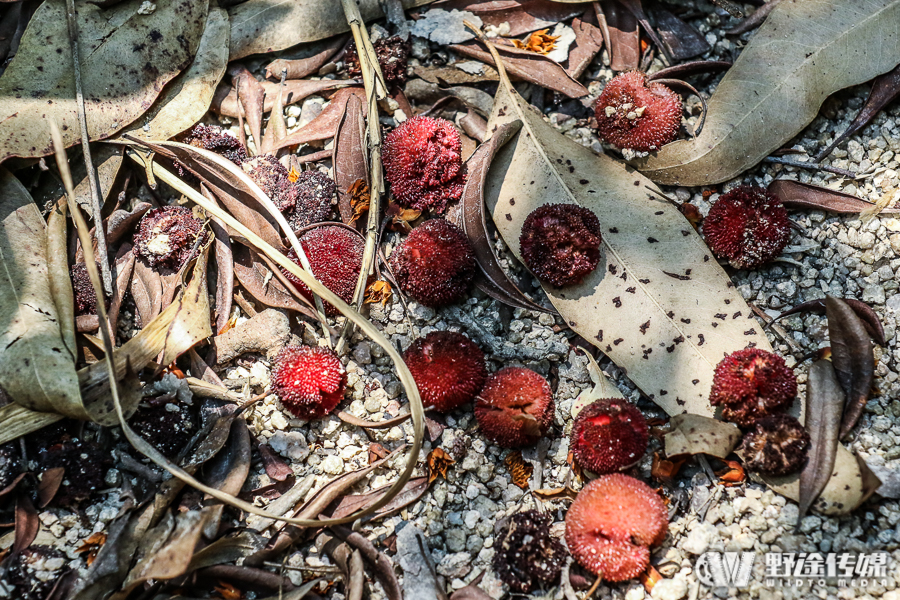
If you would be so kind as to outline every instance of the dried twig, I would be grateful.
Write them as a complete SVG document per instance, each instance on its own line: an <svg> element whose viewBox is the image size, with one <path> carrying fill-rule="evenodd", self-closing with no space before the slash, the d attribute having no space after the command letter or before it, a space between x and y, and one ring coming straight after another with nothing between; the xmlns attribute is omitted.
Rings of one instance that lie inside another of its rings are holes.
<svg viewBox="0 0 900 600"><path fill-rule="evenodd" d="M91 209L97 246L97 254L95 258L99 264L104 292L108 296L113 295L113 286L108 257L107 247L101 212L99 184L93 163L89 143L78 50L78 28L74 0L66 0L66 5L68 32L73 61L77 111L81 133L82 147L88 181L91 194Z"/></svg>
<svg viewBox="0 0 900 600"><path fill-rule="evenodd" d="M783 157L779 157L769 156L764 159L765 162L780 164L793 167L816 171L823 171L850 178L858 178L858 173L844 169L839 168L826 165L822 165L814 162L807 162L799 161Z"/></svg>

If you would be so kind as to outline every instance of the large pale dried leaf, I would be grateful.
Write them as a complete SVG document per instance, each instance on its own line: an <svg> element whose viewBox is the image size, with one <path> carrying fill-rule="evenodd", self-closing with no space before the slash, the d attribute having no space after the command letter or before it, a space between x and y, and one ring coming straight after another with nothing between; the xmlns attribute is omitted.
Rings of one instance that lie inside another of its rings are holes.
<svg viewBox="0 0 900 600"><path fill-rule="evenodd" d="M665 451L668 458L685 455L706 454L723 459L732 452L741 439L740 429L736 425L701 415L688 414L675 416L670 420L672 431L665 435Z"/></svg>
<svg viewBox="0 0 900 600"><path fill-rule="evenodd" d="M194 125L205 115L211 104L216 87L224 75L228 59L227 47L230 28L227 12L222 8L211 7L208 14L206 25L193 61L187 69L167 85L163 92L148 112L123 131L141 139L168 139Z"/></svg>
<svg viewBox="0 0 900 600"><path fill-rule="evenodd" d="M612 383L601 369L592 355L586 352L585 355L588 360L588 364L587 369L594 385L591 389L580 394L572 404L571 413L573 419L586 407L596 401L602 399L624 399L623 395L616 385Z"/></svg>
<svg viewBox="0 0 900 600"><path fill-rule="evenodd" d="M206 21L208 2L204 0L173 0L159 4L156 10L146 16L138 13L143 0L128 0L108 9L102 9L88 2L78 6L79 50L88 133L92 140L108 138L143 114L157 98L164 86L190 64L198 47ZM72 57L69 44L64 0L47 0L38 8L23 37L17 54L0 79L0 97L4 98L0 112L0 162L11 156L43 156L53 152L49 126L51 120L58 124L66 147L80 141L80 129L77 118Z"/></svg>
<svg viewBox="0 0 900 600"><path fill-rule="evenodd" d="M102 206L106 203L117 179L123 159L121 148L105 144L98 143L91 146L92 158L98 182ZM75 187L74 194L77 203L90 215L91 209L90 185L86 175L84 161L80 158L71 164L71 171ZM57 203L65 198L65 192L61 180L58 176L45 178L43 183L34 191L34 200L40 207L49 202Z"/></svg>
<svg viewBox="0 0 900 600"><path fill-rule="evenodd" d="M89 417L83 406L74 365L74 359L63 339L49 280L45 224L38 208L25 188L11 173L0 168L0 303L0 386L15 403L34 411L59 413L84 420Z"/></svg>
<svg viewBox="0 0 900 600"><path fill-rule="evenodd" d="M564 288L544 287L547 295L569 326L628 372L629 378L670 414L690 413L712 414L707 397L711 388L713 371L722 356L753 344L768 351L770 345L747 305L698 234L675 207L644 189L653 183L604 155L599 156L558 132L505 85L501 83L487 130L515 120L524 122L521 131L497 153L487 179L484 196L497 227L510 249L519 257L519 238L524 218L540 205L555 203L576 203L593 211L600 222L603 237L601 265L580 284Z"/></svg>
<svg viewBox="0 0 900 600"><path fill-rule="evenodd" d="M340 2L333 0L305 0L297 2L280 0L249 0L228 9L232 22L230 49L230 61L253 54L267 53L284 49L297 44L324 39L350 30ZM384 17L379 0L359 0L358 5L363 19L368 21ZM404 9L431 3L435 0L403 0Z"/></svg>
<svg viewBox="0 0 900 600"><path fill-rule="evenodd" d="M865 82L894 68L900 61L900 45L897 40L900 17L900 0L808 0L801 2L783 2L774 9L719 84L709 103L708 113L702 133L696 139L675 141L648 157L634 161L634 165L648 177L660 183L691 186L714 184L733 178L783 145L814 119L825 99L838 90Z"/></svg>

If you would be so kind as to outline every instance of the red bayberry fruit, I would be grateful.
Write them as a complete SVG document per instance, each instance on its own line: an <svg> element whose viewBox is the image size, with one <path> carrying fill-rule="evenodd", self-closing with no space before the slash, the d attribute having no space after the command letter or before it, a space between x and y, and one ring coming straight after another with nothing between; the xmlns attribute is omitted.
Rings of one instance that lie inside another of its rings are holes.
<svg viewBox="0 0 900 600"><path fill-rule="evenodd" d="M757 419L784 410L790 406L797 392L797 383L793 370L788 367L782 357L761 349L748 348L728 355L716 366L710 398L711 406L722 406L722 415L724 419L748 427Z"/></svg>
<svg viewBox="0 0 900 600"><path fill-rule="evenodd" d="M744 435L741 447L746 467L754 471L772 475L785 475L798 472L803 468L811 442L809 434L796 418L785 414L775 414L755 421L752 430Z"/></svg>
<svg viewBox="0 0 900 600"><path fill-rule="evenodd" d="M334 410L343 397L346 381L346 371L335 353L331 349L305 346L288 346L280 351L275 360L271 375L271 389L290 412L301 419L310 419L321 418Z"/></svg>
<svg viewBox="0 0 900 600"><path fill-rule="evenodd" d="M134 238L135 253L152 267L161 266L177 271L191 258L194 245L203 228L203 222L194 217L188 208L177 206L167 206L148 211L141 220ZM203 244L210 238L207 231L199 245Z"/></svg>
<svg viewBox="0 0 900 600"><path fill-rule="evenodd" d="M539 374L529 369L517 367L507 367L490 376L476 399L475 414L480 427L486 437L497 445L507 448L513 448L536 443L547 431L552 423L555 410L551 389L546 380Z"/></svg>
<svg viewBox="0 0 900 600"><path fill-rule="evenodd" d="M404 354L404 360L412 374L425 406L434 408L442 412L448 412L472 400L481 389L487 376L484 355L478 345L462 334L449 331L434 331L414 341Z"/></svg>
<svg viewBox="0 0 900 600"><path fill-rule="evenodd" d="M390 86L401 85L406 81L408 57L411 47L410 43L398 36L394 36L386 38L381 38L372 43L386 83ZM355 44L351 43L344 57L344 61L348 68L348 74L352 77L360 77L361 71Z"/></svg>
<svg viewBox="0 0 900 600"><path fill-rule="evenodd" d="M222 155L233 162L239 165L247 159L246 151L238 139L226 133L220 126L198 124L180 136L181 141L186 144L212 151Z"/></svg>
<svg viewBox="0 0 900 600"><path fill-rule="evenodd" d="M507 528L499 536L494 546L497 550L493 560L493 566L498 577L514 591L522 593L528 593L540 586L552 585L558 580L562 567L565 562L566 553L560 541L550 535L551 516L533 510L528 510L516 514L511 517Z"/></svg>
<svg viewBox="0 0 900 600"><path fill-rule="evenodd" d="M450 304L461 299L468 289L475 275L476 264L473 250L467 238L459 227L443 219L432 219L414 228L404 242L393 251L390 257L390 265L402 290L424 305L434 307Z"/></svg>
<svg viewBox="0 0 900 600"><path fill-rule="evenodd" d="M589 483L582 489L569 509L565 521L565 538L569 550L580 565L605 580L615 582L631 579L641 574L649 564L649 547L662 543L667 532L668 514L663 500L645 483L627 475L617 473L603 476Z"/></svg>
<svg viewBox="0 0 900 600"><path fill-rule="evenodd" d="M605 474L619 471L633 465L641 458L647 447L648 439L648 428L645 417L637 407L623 399L602 399L594 402L583 409L576 418L572 429L570 445L576 460L581 467L598 474Z"/></svg>
<svg viewBox="0 0 900 600"><path fill-rule="evenodd" d="M599 220L591 210L574 204L552 204L542 206L531 212L525 220L519 240L523 260L528 267L539 279L560 287L579 283L598 266L600 258L601 234Z"/></svg>
<svg viewBox="0 0 900 600"><path fill-rule="evenodd" d="M465 179L465 173L461 155L461 145L459 133L451 122L437 118L416 116L403 123L387 135L384 142L384 160L385 176L398 203L405 208L420 210L430 209L438 213L445 212L448 202L460 199Z"/></svg>
<svg viewBox="0 0 900 600"><path fill-rule="evenodd" d="M344 227L333 225L327 225L310 230L298 239L307 256L314 275L324 286L348 303L352 302L356 284L360 272L365 245L364 241L356 232ZM309 288L290 272L282 270L283 274L306 296L313 299ZM326 312L332 316L339 314L339 310L325 302ZM286 256L297 264L300 264L296 254L292 248Z"/></svg>
<svg viewBox="0 0 900 600"><path fill-rule="evenodd" d="M751 269L771 261L781 253L790 238L790 224L786 210L778 197L764 188L751 186L740 186L721 196L713 206L703 224L703 232L708 245L717 256L727 259L734 268Z"/></svg>
<svg viewBox="0 0 900 600"><path fill-rule="evenodd" d="M661 83L648 82L647 76L639 71L630 71L617 76L607 83L595 104L595 112L600 136L606 141L621 149L648 152L655 150L675 139L681 122L682 103L679 95Z"/></svg>

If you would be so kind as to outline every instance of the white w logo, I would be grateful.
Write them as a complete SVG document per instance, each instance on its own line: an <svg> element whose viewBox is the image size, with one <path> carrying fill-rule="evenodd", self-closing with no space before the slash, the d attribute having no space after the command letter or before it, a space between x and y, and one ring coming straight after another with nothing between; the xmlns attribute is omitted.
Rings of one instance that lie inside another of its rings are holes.
<svg viewBox="0 0 900 600"><path fill-rule="evenodd" d="M707 552L700 556L695 567L695 571L700 582L709 587L726 587L733 586L737 588L745 588L749 585L756 553L750 552L739 553L735 552Z"/></svg>

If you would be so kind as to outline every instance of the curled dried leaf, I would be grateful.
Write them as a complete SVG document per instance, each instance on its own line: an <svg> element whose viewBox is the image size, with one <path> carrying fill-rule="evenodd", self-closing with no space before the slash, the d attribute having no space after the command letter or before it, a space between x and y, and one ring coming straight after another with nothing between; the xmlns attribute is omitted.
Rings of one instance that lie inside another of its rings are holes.
<svg viewBox="0 0 900 600"><path fill-rule="evenodd" d="M533 465L524 461L521 451L515 451L508 454L504 460L504 463L509 471L512 478L512 482L521 489L526 490L529 488L529 483L534 470Z"/></svg>
<svg viewBox="0 0 900 600"><path fill-rule="evenodd" d="M368 304L381 303L384 307L392 296L392 289L389 282L381 280L377 280L369 285L365 292L364 303Z"/></svg>
<svg viewBox="0 0 900 600"><path fill-rule="evenodd" d="M430 484L439 477L446 478L447 471L450 465L454 464L455 460L441 448L434 448L428 455L426 461L428 472L428 483Z"/></svg>

